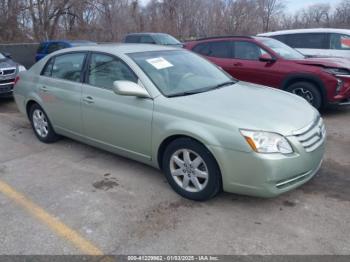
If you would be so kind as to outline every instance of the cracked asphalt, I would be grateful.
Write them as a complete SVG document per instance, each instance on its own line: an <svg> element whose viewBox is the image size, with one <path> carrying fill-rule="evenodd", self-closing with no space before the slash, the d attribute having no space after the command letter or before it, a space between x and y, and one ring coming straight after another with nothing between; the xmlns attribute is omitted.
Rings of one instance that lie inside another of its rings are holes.
<svg viewBox="0 0 350 262"><path fill-rule="evenodd" d="M105 254L248 254L350 254L350 108L334 108L323 113L328 133L328 140L325 161L319 173L308 183L298 189L273 199L262 199L223 193L211 201L199 203L183 199L172 191L161 172L147 166L68 139L63 139L54 144L48 145L39 142L34 135L26 118L18 112L13 100L0 100L0 179L25 196L52 216L58 219L85 239L97 247ZM82 254L83 252L53 231L47 226L7 196L0 192L0 254L56 254Z"/></svg>

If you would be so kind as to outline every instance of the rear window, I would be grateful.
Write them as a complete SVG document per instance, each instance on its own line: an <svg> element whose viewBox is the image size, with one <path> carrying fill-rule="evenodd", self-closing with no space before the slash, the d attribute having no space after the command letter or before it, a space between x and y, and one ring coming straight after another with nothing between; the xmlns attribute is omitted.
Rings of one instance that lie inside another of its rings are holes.
<svg viewBox="0 0 350 262"><path fill-rule="evenodd" d="M290 46L294 48L316 49L328 49L329 47L328 34L324 33L304 33L300 34L291 34L286 36L286 40L285 42Z"/></svg>
<svg viewBox="0 0 350 262"><path fill-rule="evenodd" d="M140 41L140 36L136 35L128 35L130 36L126 36L125 41L125 43L139 43Z"/></svg>

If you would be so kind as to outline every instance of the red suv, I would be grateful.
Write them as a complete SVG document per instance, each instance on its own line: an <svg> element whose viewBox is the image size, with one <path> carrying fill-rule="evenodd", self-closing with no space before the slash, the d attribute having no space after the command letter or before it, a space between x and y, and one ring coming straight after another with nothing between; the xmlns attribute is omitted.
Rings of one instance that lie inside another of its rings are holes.
<svg viewBox="0 0 350 262"><path fill-rule="evenodd" d="M275 39L260 37L231 36L233 37L215 37L202 39L186 43L185 48L200 54L219 66L234 77L240 80L282 89L301 96L311 103L315 108L319 109L329 104L350 105L350 60L339 58L308 58L292 48Z"/></svg>

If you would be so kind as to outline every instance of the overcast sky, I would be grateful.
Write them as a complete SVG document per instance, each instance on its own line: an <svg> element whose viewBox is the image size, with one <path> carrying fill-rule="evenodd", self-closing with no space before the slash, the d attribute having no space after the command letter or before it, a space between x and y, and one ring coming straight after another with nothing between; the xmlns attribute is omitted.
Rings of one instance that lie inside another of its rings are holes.
<svg viewBox="0 0 350 262"><path fill-rule="evenodd" d="M287 13L289 9L292 12L294 12L300 9L305 8L311 5L319 3L330 3L333 5L334 5L340 2L342 0L282 0L287 3L286 4L287 7L286 10ZM148 3L150 1L148 0L140 0L140 2L144 5Z"/></svg>
<svg viewBox="0 0 350 262"><path fill-rule="evenodd" d="M342 0L288 0L284 1L288 3L286 3L287 7L285 11L290 10L293 12L303 8L305 8L311 5L320 3L324 4L325 3L331 3L333 6L339 3Z"/></svg>

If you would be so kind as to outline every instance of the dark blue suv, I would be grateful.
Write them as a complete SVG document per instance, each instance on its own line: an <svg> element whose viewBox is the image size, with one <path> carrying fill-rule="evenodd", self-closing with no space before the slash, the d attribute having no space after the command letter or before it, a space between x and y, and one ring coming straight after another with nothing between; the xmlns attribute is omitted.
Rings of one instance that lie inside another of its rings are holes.
<svg viewBox="0 0 350 262"><path fill-rule="evenodd" d="M65 40L56 40L52 41L46 41L41 43L37 51L36 55L35 60L38 61L47 55L55 51L66 48L79 46L90 45L96 45L96 43L90 41L80 40L69 41Z"/></svg>

